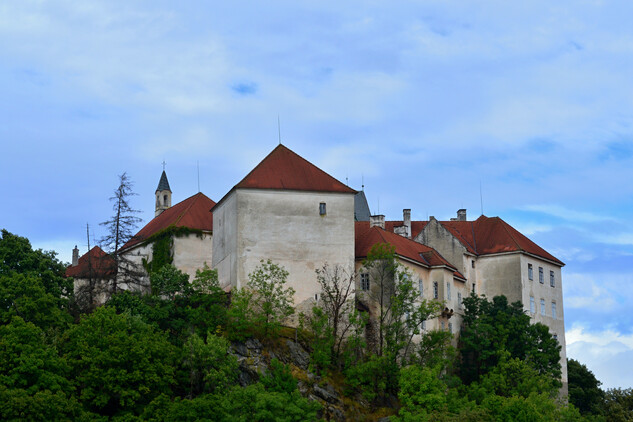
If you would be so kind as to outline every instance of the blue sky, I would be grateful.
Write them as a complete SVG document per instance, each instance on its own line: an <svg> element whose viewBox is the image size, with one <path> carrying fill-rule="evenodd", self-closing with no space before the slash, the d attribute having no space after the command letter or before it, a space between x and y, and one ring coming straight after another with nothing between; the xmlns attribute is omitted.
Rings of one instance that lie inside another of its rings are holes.
<svg viewBox="0 0 633 422"><path fill-rule="evenodd" d="M278 143L278 115L281 122L281 139L287 146L355 189L364 183L371 210L399 220L403 208L412 208L413 219L451 218L458 208L467 208L472 219L482 212L503 218L568 264L563 271L568 355L586 364L607 387L633 387L633 254L633 44L633 3L627 1L523 2L482 1L368 2L239 2L125 2L121 1L49 2L21 0L0 2L0 183L3 193L0 227L29 238L36 247L56 250L66 262L75 243L85 252L85 224L90 223L96 239L103 234L98 224L111 214L109 199L121 173L127 170L139 195L132 200L146 222L153 216L154 192L165 160L175 203L197 192L198 165L201 191L217 201Z"/></svg>

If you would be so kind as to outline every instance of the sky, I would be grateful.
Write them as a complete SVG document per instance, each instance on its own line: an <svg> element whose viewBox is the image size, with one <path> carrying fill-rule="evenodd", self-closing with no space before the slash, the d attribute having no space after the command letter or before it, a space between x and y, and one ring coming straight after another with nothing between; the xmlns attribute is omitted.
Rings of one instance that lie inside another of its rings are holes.
<svg viewBox="0 0 633 422"><path fill-rule="evenodd" d="M606 388L633 388L633 183L633 1L465 1L383 2L370 1L170 2L4 0L0 5L0 227L30 239L34 247L57 251L61 260L70 262L73 245L86 252L86 223L90 228L92 245L104 234L99 224L113 214L110 199L123 171L135 182L133 204L146 224L154 215L154 193L165 161L175 204L200 190L217 202L281 141L297 153L353 188L364 188L372 213L401 220L403 208L412 208L412 219L450 219L460 207L468 209L469 220L483 214L502 218L567 264L563 269L564 307L568 356L588 366Z"/></svg>

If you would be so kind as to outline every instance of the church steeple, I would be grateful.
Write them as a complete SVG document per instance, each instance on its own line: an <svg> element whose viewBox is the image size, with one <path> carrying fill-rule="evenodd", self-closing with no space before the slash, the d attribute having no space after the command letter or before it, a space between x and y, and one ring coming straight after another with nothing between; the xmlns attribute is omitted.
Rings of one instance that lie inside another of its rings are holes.
<svg viewBox="0 0 633 422"><path fill-rule="evenodd" d="M155 194L156 192L155 218L159 215L165 210L171 207L171 197L172 193L169 184L164 168L157 188Z"/></svg>

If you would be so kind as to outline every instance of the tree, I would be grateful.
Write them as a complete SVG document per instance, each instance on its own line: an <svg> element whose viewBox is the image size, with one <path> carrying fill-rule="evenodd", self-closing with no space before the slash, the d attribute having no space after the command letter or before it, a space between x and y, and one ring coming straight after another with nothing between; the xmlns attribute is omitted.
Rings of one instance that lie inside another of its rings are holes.
<svg viewBox="0 0 633 422"><path fill-rule="evenodd" d="M206 342L196 334L193 334L184 345L183 350L184 355L183 364L189 375L189 392L188 397L192 398L202 393L219 393L224 391L237 380L238 370L238 362L234 355L229 354L230 343L225 339L211 334L207 336Z"/></svg>
<svg viewBox="0 0 633 422"><path fill-rule="evenodd" d="M70 367L69 373L77 391L77 395L85 407L92 411L109 416L125 413L140 414L144 406L161 393L168 393L174 381L175 348L167 341L165 334L159 332L136 316L127 313L119 314L111 307L99 307L91 314L83 316L80 322L65 333L61 346L62 352Z"/></svg>
<svg viewBox="0 0 633 422"><path fill-rule="evenodd" d="M576 406L582 414L602 414L602 407L605 397L605 393L599 387L602 383L597 380L593 373L583 364L573 359L567 359L568 380L569 402Z"/></svg>
<svg viewBox="0 0 633 422"><path fill-rule="evenodd" d="M0 276L12 276L19 274L39 279L44 290L58 300L58 305L64 309L67 305L68 298L72 297L73 291L73 282L65 277L66 264L59 261L56 257L56 253L52 251L33 250L28 239L13 234L2 228L0 240Z"/></svg>
<svg viewBox="0 0 633 422"><path fill-rule="evenodd" d="M619 422L628 422L633 420L633 388L623 389L616 388L614 389L608 389L605 394L604 406L605 410L604 414L608 421Z"/></svg>
<svg viewBox="0 0 633 422"><path fill-rule="evenodd" d="M515 302L509 305L506 296L496 296L490 301L484 297L479 297L472 295L463 301L465 309L462 332L460 336L460 351L461 357L459 370L463 383L468 384L477 380L497 365L503 353L507 351L512 358L517 358L525 361L540 374L547 374L560 383L561 370L560 363L560 351L561 347L549 332L548 328L541 323L530 324L530 317L524 313L521 302Z"/></svg>
<svg viewBox="0 0 633 422"><path fill-rule="evenodd" d="M249 274L248 288L254 293L254 300L252 304L254 322L262 332L265 337L277 334L281 326L281 322L286 318L294 313L293 303L294 304L293 296L295 292L292 287L284 287L287 281L288 273L283 267L276 264L270 260L264 261L262 260L252 273Z"/></svg>
<svg viewBox="0 0 633 422"><path fill-rule="evenodd" d="M117 275L114 279L112 289L113 293L117 293L117 278L123 281L135 281L143 274L138 270L136 265L120 253L120 248L133 237L136 228L141 219L135 215L141 211L133 209L129 203L131 196L137 195L132 191L133 183L125 172L119 176L119 186L115 189L114 194L110 199L113 203L113 209L114 213L110 219L100 224L106 228L107 232L101 239L102 248L111 254L116 263Z"/></svg>
<svg viewBox="0 0 633 422"><path fill-rule="evenodd" d="M72 384L66 377L68 366L65 360L59 357L56 349L45 342L44 332L33 324L15 316L8 325L0 325L0 397L0 420L66 420L75 419L79 416L81 409L73 394Z"/></svg>

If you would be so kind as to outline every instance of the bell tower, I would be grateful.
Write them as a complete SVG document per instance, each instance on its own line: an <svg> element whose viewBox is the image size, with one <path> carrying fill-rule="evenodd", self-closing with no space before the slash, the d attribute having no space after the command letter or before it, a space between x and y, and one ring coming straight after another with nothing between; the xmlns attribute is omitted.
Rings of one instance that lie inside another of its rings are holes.
<svg viewBox="0 0 633 422"><path fill-rule="evenodd" d="M156 191L155 218L159 215L165 210L171 207L171 198L172 192L169 185L165 170L164 171L165 162L163 162L163 171Z"/></svg>

